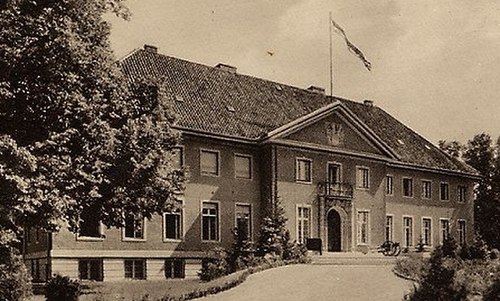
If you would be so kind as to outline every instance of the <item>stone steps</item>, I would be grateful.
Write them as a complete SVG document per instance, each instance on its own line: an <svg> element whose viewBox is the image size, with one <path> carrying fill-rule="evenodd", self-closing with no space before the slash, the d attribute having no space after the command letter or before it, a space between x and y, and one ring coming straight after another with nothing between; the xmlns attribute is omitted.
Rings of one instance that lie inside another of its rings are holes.
<svg viewBox="0 0 500 301"><path fill-rule="evenodd" d="M392 265L396 263L397 257L391 256L385 256L379 253L370 253L366 254L360 253L325 253L322 255L311 255L311 264L316 265Z"/></svg>

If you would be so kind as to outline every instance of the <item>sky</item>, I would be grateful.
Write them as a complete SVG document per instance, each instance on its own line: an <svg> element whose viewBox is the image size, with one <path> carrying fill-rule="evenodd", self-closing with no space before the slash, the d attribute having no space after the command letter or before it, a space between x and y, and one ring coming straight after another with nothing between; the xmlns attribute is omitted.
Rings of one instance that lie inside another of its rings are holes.
<svg viewBox="0 0 500 301"><path fill-rule="evenodd" d="M128 22L111 16L111 43L117 59L146 44L158 46L160 53L212 66L222 62L237 67L240 73L304 88L313 85L330 89L329 37L328 16L331 11L334 20L343 27L350 39L372 63L372 72L367 71L359 59L348 51L341 36L333 34L333 71L334 95L358 101L368 99L435 144L442 139L466 142L476 134L486 132L496 139L500 133L500 0L421 0L417 1L399 0L279 0L127 0L132 16Z"/></svg>

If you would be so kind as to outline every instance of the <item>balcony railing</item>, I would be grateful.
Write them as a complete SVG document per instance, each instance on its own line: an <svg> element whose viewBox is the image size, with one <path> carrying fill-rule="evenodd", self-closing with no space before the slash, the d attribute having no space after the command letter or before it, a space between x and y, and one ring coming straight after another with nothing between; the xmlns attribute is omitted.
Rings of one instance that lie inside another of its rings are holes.
<svg viewBox="0 0 500 301"><path fill-rule="evenodd" d="M353 197L353 188L351 184L347 183L338 183L324 182L320 184L320 193L324 193L324 196L336 197L352 199Z"/></svg>

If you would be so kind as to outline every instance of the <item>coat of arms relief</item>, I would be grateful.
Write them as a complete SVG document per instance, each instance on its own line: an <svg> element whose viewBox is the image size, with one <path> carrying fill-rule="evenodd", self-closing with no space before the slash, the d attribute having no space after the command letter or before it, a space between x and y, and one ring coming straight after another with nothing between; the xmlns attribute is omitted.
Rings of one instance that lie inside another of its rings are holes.
<svg viewBox="0 0 500 301"><path fill-rule="evenodd" d="M335 146L342 146L344 143L344 130L342 124L337 123L333 122L327 122L326 124L326 128L327 140L330 145Z"/></svg>

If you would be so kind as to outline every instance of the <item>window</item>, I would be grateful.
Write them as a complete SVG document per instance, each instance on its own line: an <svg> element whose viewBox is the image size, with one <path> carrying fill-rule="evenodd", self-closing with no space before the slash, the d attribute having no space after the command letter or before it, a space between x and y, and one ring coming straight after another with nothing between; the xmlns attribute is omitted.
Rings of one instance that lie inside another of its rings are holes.
<svg viewBox="0 0 500 301"><path fill-rule="evenodd" d="M235 176L236 178L245 179L251 179L252 177L252 157L247 155L245 155L235 154L234 161L235 159Z"/></svg>
<svg viewBox="0 0 500 301"><path fill-rule="evenodd" d="M440 219L440 243L443 244L446 239L448 239L450 232L450 226L449 219Z"/></svg>
<svg viewBox="0 0 500 301"><path fill-rule="evenodd" d="M127 260L124 260L125 276L125 278L132 279L146 279L146 260L144 259L131 259Z"/></svg>
<svg viewBox="0 0 500 301"><path fill-rule="evenodd" d="M184 165L183 154L183 148L179 147L176 147L172 149L172 164L173 168L177 169L181 169Z"/></svg>
<svg viewBox="0 0 500 301"><path fill-rule="evenodd" d="M219 151L201 150L200 155L200 165L201 173L202 175L215 176L219 176Z"/></svg>
<svg viewBox="0 0 500 301"><path fill-rule="evenodd" d="M432 195L432 182L427 180L422 180L422 198L425 199L431 199Z"/></svg>
<svg viewBox="0 0 500 301"><path fill-rule="evenodd" d="M432 244L432 220L429 218L423 218L422 221L422 236L421 234L422 240L422 244L426 246L431 246Z"/></svg>
<svg viewBox="0 0 500 301"><path fill-rule="evenodd" d="M178 208L173 208L170 212L166 212L163 214L164 222L164 240L181 240L183 236L182 231L182 210L181 206L177 207Z"/></svg>
<svg viewBox="0 0 500 301"><path fill-rule="evenodd" d="M403 241L404 247L408 247L413 245L413 221L412 217L403 217L403 235L404 243Z"/></svg>
<svg viewBox="0 0 500 301"><path fill-rule="evenodd" d="M449 200L449 185L448 183L442 182L440 185L440 198L442 201L446 201Z"/></svg>
<svg viewBox="0 0 500 301"><path fill-rule="evenodd" d="M463 246L466 242L466 220L460 219L462 220L458 220L458 228L457 226L459 244Z"/></svg>
<svg viewBox="0 0 500 301"><path fill-rule="evenodd" d="M393 241L393 216L391 215L387 215L386 218L385 236L385 240L388 241Z"/></svg>
<svg viewBox="0 0 500 301"><path fill-rule="evenodd" d="M357 187L359 188L368 189L370 186L370 179L369 168L363 167L357 167Z"/></svg>
<svg viewBox="0 0 500 301"><path fill-rule="evenodd" d="M369 242L369 212L367 211L358 211L357 216L357 240L358 244L368 244Z"/></svg>
<svg viewBox="0 0 500 301"><path fill-rule="evenodd" d="M235 217L236 227L239 235L245 240L251 239L252 235L251 210L251 206L248 204L236 204L235 213Z"/></svg>
<svg viewBox="0 0 500 301"><path fill-rule="evenodd" d="M217 203L203 202L202 215L202 240L207 241L219 241L219 231L218 226L219 218L218 216L219 212Z"/></svg>
<svg viewBox="0 0 500 301"><path fill-rule="evenodd" d="M31 275L34 282L38 282L41 281L40 264L39 259L35 259L31 260Z"/></svg>
<svg viewBox="0 0 500 301"><path fill-rule="evenodd" d="M393 181L394 179L392 175L387 175L386 178L386 195L393 195L394 193L394 188Z"/></svg>
<svg viewBox="0 0 500 301"><path fill-rule="evenodd" d="M403 196L406 197L413 197L413 179L411 178L403 178Z"/></svg>
<svg viewBox="0 0 500 301"><path fill-rule="evenodd" d="M145 227L144 218L138 218L135 216L131 214L127 215L125 219L124 236L125 239L145 239Z"/></svg>
<svg viewBox="0 0 500 301"><path fill-rule="evenodd" d="M103 263L102 259L81 259L78 261L79 273L79 279L84 280L104 281L103 280Z"/></svg>
<svg viewBox="0 0 500 301"><path fill-rule="evenodd" d="M458 202L462 203L466 202L466 194L467 190L465 186L459 185L458 188Z"/></svg>
<svg viewBox="0 0 500 301"><path fill-rule="evenodd" d="M305 206L301 206L297 207L297 239L298 243L305 244L308 237L309 238L310 238L310 234L311 214L311 207Z"/></svg>
<svg viewBox="0 0 500 301"><path fill-rule="evenodd" d="M98 238L102 238L101 225L100 221L97 214L92 209L88 208L83 210L83 211L80 215L79 233L79 237Z"/></svg>
<svg viewBox="0 0 500 301"><path fill-rule="evenodd" d="M309 159L302 158L298 158L297 160L296 158L296 181L299 182L311 183L312 181L312 161Z"/></svg>
<svg viewBox="0 0 500 301"><path fill-rule="evenodd" d="M165 262L165 276L167 279L174 278L185 278L185 261L182 259L176 259L172 258L170 259L166 259Z"/></svg>

